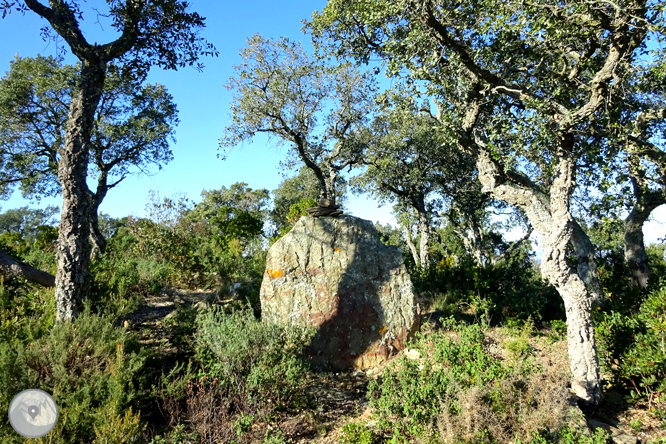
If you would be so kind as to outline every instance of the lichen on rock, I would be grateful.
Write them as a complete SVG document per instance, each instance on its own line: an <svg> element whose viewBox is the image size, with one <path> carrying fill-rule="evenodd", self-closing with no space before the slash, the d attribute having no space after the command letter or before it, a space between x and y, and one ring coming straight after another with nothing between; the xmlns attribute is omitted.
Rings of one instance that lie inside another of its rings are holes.
<svg viewBox="0 0 666 444"><path fill-rule="evenodd" d="M408 337L418 326L417 306L414 299L414 290L399 249L382 244L372 222L351 216L343 215L338 217L302 217L292 230L270 248L260 294L263 318L268 321L287 323L303 323L317 327L317 332L309 348L314 364L327 369L366 368L379 364L394 352L403 348Z"/></svg>

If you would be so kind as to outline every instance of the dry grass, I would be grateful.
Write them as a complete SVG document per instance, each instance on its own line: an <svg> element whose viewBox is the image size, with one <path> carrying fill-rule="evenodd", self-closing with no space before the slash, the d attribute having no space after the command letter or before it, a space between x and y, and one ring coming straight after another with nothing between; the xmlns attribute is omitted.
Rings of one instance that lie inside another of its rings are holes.
<svg viewBox="0 0 666 444"><path fill-rule="evenodd" d="M493 387L473 387L464 392L458 390L455 403L462 406L460 414L449 414L449 407L454 400L444 400L443 413L437 418L437 426L442 441L446 443L465 442L491 442L491 436L500 443L511 443L517 438L527 441L532 434L543 430L556 431L580 421L580 412L572 402L567 386L568 376L558 369L552 367L541 372L523 377L517 376L504 380L501 385Z"/></svg>

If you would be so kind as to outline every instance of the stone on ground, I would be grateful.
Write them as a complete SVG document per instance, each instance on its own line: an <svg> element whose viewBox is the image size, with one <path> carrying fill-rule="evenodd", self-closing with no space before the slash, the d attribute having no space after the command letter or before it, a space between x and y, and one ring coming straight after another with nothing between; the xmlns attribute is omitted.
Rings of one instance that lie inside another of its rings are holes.
<svg viewBox="0 0 666 444"><path fill-rule="evenodd" d="M303 323L317 327L317 333L309 348L314 364L325 369L367 368L379 364L396 351L403 349L409 336L419 326L413 286L403 261L400 249L382 244L376 230L370 221L346 215L338 217L302 217L289 233L275 243L268 252L266 268L260 294L263 319L268 322Z"/></svg>

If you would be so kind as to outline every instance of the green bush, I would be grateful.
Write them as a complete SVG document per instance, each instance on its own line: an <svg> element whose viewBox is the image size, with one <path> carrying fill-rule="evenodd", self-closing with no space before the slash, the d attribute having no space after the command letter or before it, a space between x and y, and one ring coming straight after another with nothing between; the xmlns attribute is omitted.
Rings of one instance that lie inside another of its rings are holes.
<svg viewBox="0 0 666 444"><path fill-rule="evenodd" d="M84 312L73 322L59 322L41 336L23 340L17 338L12 340L0 342L0 409L7 411L10 402L14 395L27 387L38 388L52 394L59 407L60 420L57 427L49 435L49 442L66 443L91 442L120 442L118 436L127 438L122 442L133 442L143 430L138 415L126 409L131 403L137 410L143 403L140 373L146 357L139 351L137 343L122 329L113 326L110 319ZM0 435L7 436L2 443L20 442L19 436L12 432L7 422L0 424Z"/></svg>
<svg viewBox="0 0 666 444"><path fill-rule="evenodd" d="M307 372L307 364L302 357L302 349L314 333L308 328L263 323L255 318L252 309L237 310L227 313L221 308L215 308L201 313L197 318L194 348L195 355L188 366L179 366L163 379L160 389L163 405L171 424L177 424L187 420L189 430L202 442L225 442L238 439L242 442L249 442L250 438L246 433L255 419L274 411L293 407L299 399L297 390Z"/></svg>
<svg viewBox="0 0 666 444"><path fill-rule="evenodd" d="M611 375L610 383L622 386L628 390L633 398L642 398L650 400L662 393L666 392L666 349L664 345L666 340L666 285L653 291L643 300L637 313L623 310L617 311L612 309L600 313L596 320L596 333L598 341L600 362L604 371Z"/></svg>
<svg viewBox="0 0 666 444"><path fill-rule="evenodd" d="M203 372L212 378L218 378L228 391L227 396L240 400L244 397L249 404L268 403L278 406L288 403L295 394L297 388L305 374L306 364L302 358L302 349L312 336L311 330L301 327L263 323L255 318L252 310L240 310L227 314L221 309L214 309L204 313L198 320L197 339L196 349L198 358L203 365Z"/></svg>
<svg viewBox="0 0 666 444"><path fill-rule="evenodd" d="M528 441L523 442L520 439L516 440L516 444L599 444L605 444L613 442L607 432L600 428L597 429L588 436L580 433L579 431L575 431L570 428L564 428L555 435L541 434L536 434Z"/></svg>
<svg viewBox="0 0 666 444"><path fill-rule="evenodd" d="M380 427L396 441L413 438L438 438L448 442L508 442L516 438L529 439L532 434L540 432L552 434L564 428L573 415L566 393L567 376L553 373L553 369L540 369L528 359L510 362L493 357L484 348L484 329L478 325L456 325L452 318L444 321L444 328L427 336L421 335L409 346L416 349L422 358L415 360L402 357L385 368L380 379L369 383L369 399L378 416Z"/></svg>
<svg viewBox="0 0 666 444"><path fill-rule="evenodd" d="M339 444L373 444L378 442L378 436L364 423L359 423L353 422L343 426L342 433L339 439Z"/></svg>
<svg viewBox="0 0 666 444"><path fill-rule="evenodd" d="M15 340L24 341L30 341L41 337L51 328L55 319L55 299L54 290L36 286L21 278L13 278L5 280L0 277L0 343L9 343Z"/></svg>
<svg viewBox="0 0 666 444"><path fill-rule="evenodd" d="M427 268L415 267L412 262L409 271L417 292L432 299L435 308L451 310L452 304L460 304L473 308L478 317L484 316L486 320L498 322L509 317L513 317L524 320L530 317L537 323L554 319L564 319L565 315L562 301L553 287L545 285L540 277L540 273L526 255L518 260L495 266L479 267L467 258L462 258L456 265L445 257L439 264Z"/></svg>

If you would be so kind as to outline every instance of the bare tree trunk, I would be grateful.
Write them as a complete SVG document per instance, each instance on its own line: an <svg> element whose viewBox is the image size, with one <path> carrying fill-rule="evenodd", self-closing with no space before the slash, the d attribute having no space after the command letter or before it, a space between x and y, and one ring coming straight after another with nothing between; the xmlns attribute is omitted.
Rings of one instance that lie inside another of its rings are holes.
<svg viewBox="0 0 666 444"><path fill-rule="evenodd" d="M471 227L472 235L471 244L473 248L473 256L476 263L478 267L484 267L483 241L483 237L481 228L475 222L471 222Z"/></svg>
<svg viewBox="0 0 666 444"><path fill-rule="evenodd" d="M635 199L634 206L625 220L624 247L625 261L631 273L632 286L646 289L651 277L651 273L645 248L643 233L642 229L645 222L653 211L661 205L666 204L666 154L658 147L649 143L650 134L649 129L651 122L662 121L666 118L666 107L658 110L650 110L639 113L636 119L632 136L633 140L628 143L628 169ZM641 161L645 157L656 166L657 176L656 180L649 180L645 164ZM650 181L661 185L660 188L655 189L650 186Z"/></svg>
<svg viewBox="0 0 666 444"><path fill-rule="evenodd" d="M572 243L577 224L562 203L554 203L552 211L553 215L550 231L542 231L543 251L541 266L542 273L557 290L564 301L567 319L567 336L570 365L572 376L572 390L585 404L596 405L601 399L601 384L594 329L591 317L592 307L596 297L576 270L567 263L567 246Z"/></svg>
<svg viewBox="0 0 666 444"><path fill-rule="evenodd" d="M330 201L331 205L335 205L336 197L336 184L335 184L337 177L337 173L333 169L329 169L329 174L325 178L325 185L326 189L324 191L324 198Z"/></svg>
<svg viewBox="0 0 666 444"><path fill-rule="evenodd" d="M21 277L45 287L51 287L55 286L55 277L48 273L33 267L31 265L15 259L0 249L0 275L9 276L16 276Z"/></svg>
<svg viewBox="0 0 666 444"><path fill-rule="evenodd" d="M82 64L80 82L72 97L68 119L68 123L64 149L61 150L58 171L58 178L62 188L63 204L59 229L58 247L57 251L58 269L56 276L56 317L58 321L72 319L80 310L82 300L87 297L89 288L90 238L90 216L91 206L90 191L86 183L89 152L89 143L94 121L94 115L101 96L105 79L106 65L102 60L95 63L85 60Z"/></svg>

